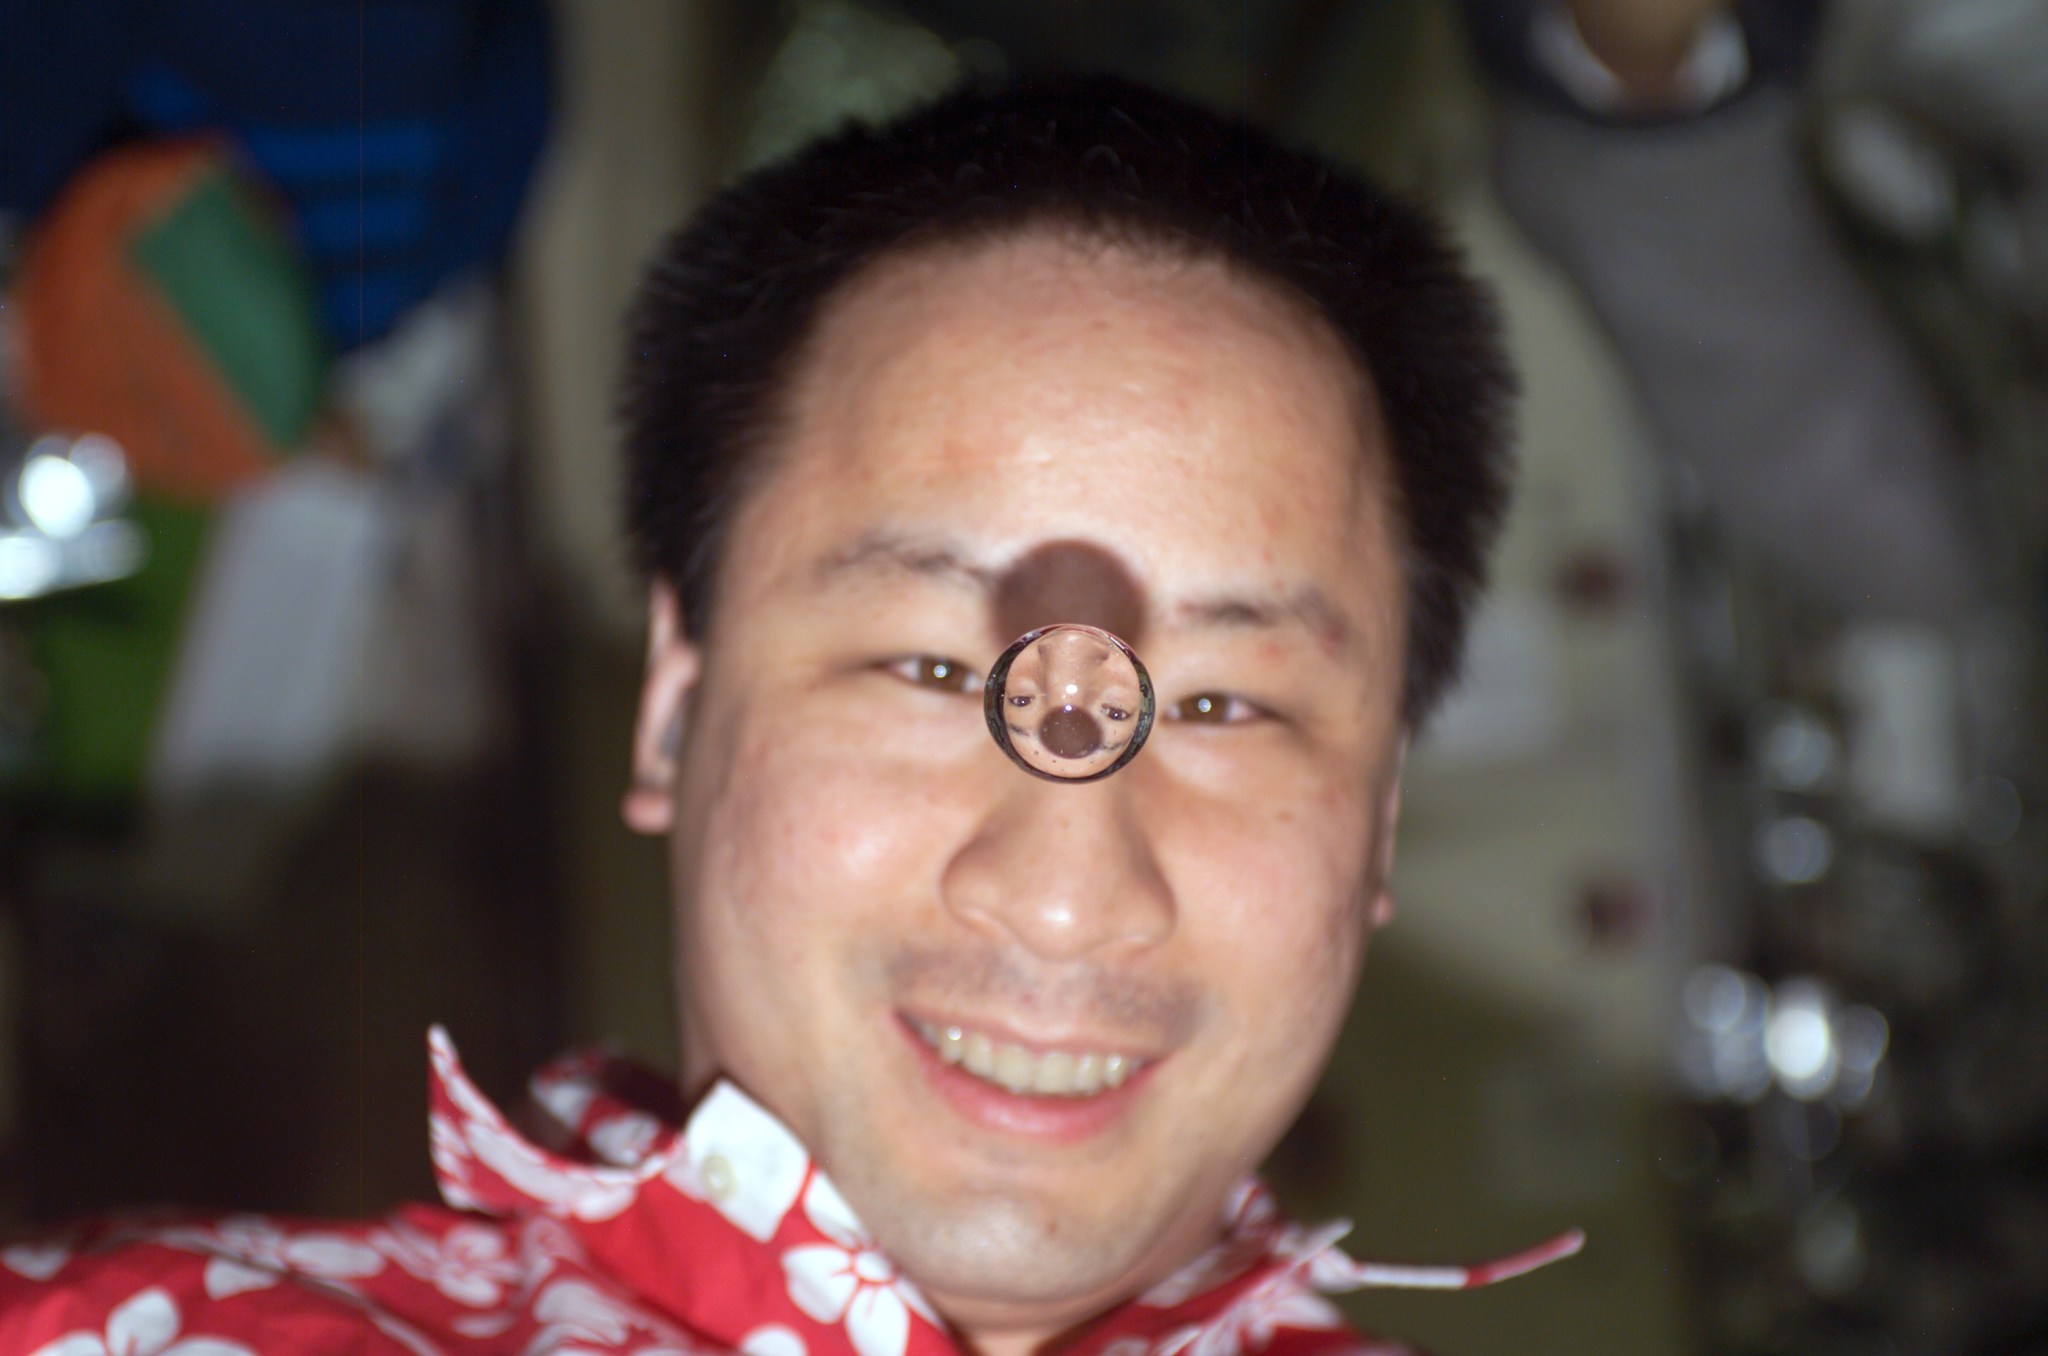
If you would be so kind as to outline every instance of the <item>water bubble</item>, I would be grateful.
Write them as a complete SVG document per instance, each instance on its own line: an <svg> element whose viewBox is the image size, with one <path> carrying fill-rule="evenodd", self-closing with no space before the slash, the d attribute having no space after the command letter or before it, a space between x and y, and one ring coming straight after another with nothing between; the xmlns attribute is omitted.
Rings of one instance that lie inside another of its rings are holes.
<svg viewBox="0 0 2048 1356"><path fill-rule="evenodd" d="M1027 632L1005 651L992 670L984 690L984 714L995 741L1021 768L1054 781L1086 782L1110 775L1134 757L1150 732L1154 716L1154 696L1147 672L1128 645L1107 630L1075 624L1059 624Z"/></svg>

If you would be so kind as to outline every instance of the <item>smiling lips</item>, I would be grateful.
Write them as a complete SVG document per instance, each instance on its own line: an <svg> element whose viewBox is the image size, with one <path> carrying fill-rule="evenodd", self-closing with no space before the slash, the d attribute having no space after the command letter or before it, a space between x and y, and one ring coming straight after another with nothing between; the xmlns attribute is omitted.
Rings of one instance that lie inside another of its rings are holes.
<svg viewBox="0 0 2048 1356"><path fill-rule="evenodd" d="M1050 1097L1085 1098L1122 1085L1147 1062L1125 1053L1057 1050L1043 1053L955 1025L939 1025L909 1017L908 1025L945 1063L1010 1093Z"/></svg>

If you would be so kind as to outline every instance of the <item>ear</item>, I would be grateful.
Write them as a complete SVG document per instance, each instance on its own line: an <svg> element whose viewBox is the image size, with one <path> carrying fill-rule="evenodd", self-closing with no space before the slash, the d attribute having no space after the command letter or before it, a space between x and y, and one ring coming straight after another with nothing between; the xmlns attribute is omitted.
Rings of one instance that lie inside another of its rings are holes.
<svg viewBox="0 0 2048 1356"><path fill-rule="evenodd" d="M1368 908L1369 925L1375 931L1394 921L1397 908L1390 881L1393 866L1402 789L1402 777L1409 736L1404 733L1393 755L1393 766L1375 813L1374 826L1374 858L1370 888L1372 893Z"/></svg>
<svg viewBox="0 0 2048 1356"><path fill-rule="evenodd" d="M633 742L632 781L622 800L622 818L633 831L655 835L666 834L674 822L674 785L689 699L700 671L699 651L684 632L678 599L671 584L659 579L649 589L649 647Z"/></svg>

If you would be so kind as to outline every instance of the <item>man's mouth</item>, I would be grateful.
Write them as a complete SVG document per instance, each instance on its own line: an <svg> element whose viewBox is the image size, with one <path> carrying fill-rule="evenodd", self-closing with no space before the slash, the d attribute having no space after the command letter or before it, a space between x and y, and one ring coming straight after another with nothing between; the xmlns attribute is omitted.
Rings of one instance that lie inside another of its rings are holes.
<svg viewBox="0 0 2048 1356"><path fill-rule="evenodd" d="M1010 1093L1052 1097L1082 1098L1121 1086L1147 1062L1125 1053L1085 1050L1040 1052L957 1025L941 1025L906 1017L909 1027L946 1063Z"/></svg>

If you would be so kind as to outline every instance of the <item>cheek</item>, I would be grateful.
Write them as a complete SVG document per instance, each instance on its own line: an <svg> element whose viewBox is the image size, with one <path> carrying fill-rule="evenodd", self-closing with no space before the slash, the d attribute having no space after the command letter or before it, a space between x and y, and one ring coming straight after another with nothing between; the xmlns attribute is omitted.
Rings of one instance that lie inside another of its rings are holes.
<svg viewBox="0 0 2048 1356"><path fill-rule="evenodd" d="M673 860L685 1065L693 1081L719 1069L770 1101L802 1134L823 1135L813 1113L817 1092L837 1076L834 1054L883 990L874 957L878 940L907 925L920 926L941 867L950 812L930 791L931 778L909 778L834 740L832 722L807 724L786 705L766 702L721 713L716 741L689 750Z"/></svg>
<svg viewBox="0 0 2048 1356"><path fill-rule="evenodd" d="M896 765L856 738L835 734L836 721L805 722L785 709L772 721L760 709L737 712L718 793L701 807L702 843L699 901L727 935L788 965L827 963L846 952L844 934L882 918L911 919L932 899L963 798L943 796L930 772Z"/></svg>
<svg viewBox="0 0 2048 1356"><path fill-rule="evenodd" d="M1333 1034L1348 1006L1367 930L1366 870L1373 846L1361 830L1369 823L1361 793L1329 786L1250 818L1243 804L1211 800L1177 814L1174 844L1182 866L1176 886L1185 940L1203 955L1213 983L1225 993L1259 1046L1298 1044L1307 1036Z"/></svg>

